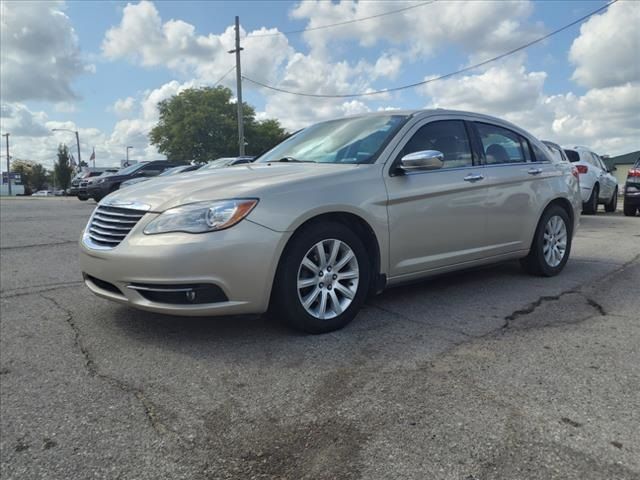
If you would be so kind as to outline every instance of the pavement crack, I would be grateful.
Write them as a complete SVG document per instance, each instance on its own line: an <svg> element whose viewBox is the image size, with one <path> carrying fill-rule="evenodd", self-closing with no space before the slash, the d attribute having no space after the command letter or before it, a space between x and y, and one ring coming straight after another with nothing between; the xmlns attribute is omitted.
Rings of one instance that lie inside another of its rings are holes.
<svg viewBox="0 0 640 480"><path fill-rule="evenodd" d="M138 401L142 407L145 417L153 429L159 434L166 434L169 430L159 418L156 406L146 395L143 389L132 385L125 381L111 375L100 372L95 360L83 340L82 332L75 321L73 314L70 310L59 302L55 298L44 295L40 292L40 296L50 302L57 308L65 314L65 320L74 334L74 344L84 357L84 366L88 374L92 377L98 378L125 393L133 395Z"/></svg>
<svg viewBox="0 0 640 480"><path fill-rule="evenodd" d="M0 298L3 299L18 297L29 295L35 295L50 291L58 290L83 285L85 281L79 280L81 281L60 282L22 287L10 289L0 290Z"/></svg>
<svg viewBox="0 0 640 480"><path fill-rule="evenodd" d="M70 241L65 241L46 243L23 245L14 246L0 247L0 251L21 249L22 250L28 248L48 247L72 244L77 244L78 240L68 240Z"/></svg>

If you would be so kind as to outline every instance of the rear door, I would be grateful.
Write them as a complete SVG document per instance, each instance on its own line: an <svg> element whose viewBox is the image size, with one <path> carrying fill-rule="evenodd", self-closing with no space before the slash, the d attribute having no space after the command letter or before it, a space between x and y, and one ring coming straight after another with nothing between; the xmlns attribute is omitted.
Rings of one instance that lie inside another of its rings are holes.
<svg viewBox="0 0 640 480"><path fill-rule="evenodd" d="M487 238L489 255L500 255L529 249L532 236L538 221L538 216L551 195L548 178L560 174L547 156L546 152L519 133L503 126L483 121L473 122L474 130L484 163L484 174L487 190Z"/></svg>
<svg viewBox="0 0 640 480"><path fill-rule="evenodd" d="M472 151L469 133L464 121L455 117L444 116L429 118L416 123L402 139L392 153L393 160L385 177L388 199L388 209L390 244L390 277L419 277L419 273L481 258L486 244L485 209L486 190L482 180L482 167ZM424 150L438 150L444 154L444 167L438 170L401 172L397 168L403 155Z"/></svg>

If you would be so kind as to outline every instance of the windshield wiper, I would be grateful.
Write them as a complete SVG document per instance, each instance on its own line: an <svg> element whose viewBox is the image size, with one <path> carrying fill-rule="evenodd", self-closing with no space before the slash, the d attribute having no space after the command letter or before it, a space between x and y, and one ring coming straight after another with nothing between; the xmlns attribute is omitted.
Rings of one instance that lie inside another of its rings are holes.
<svg viewBox="0 0 640 480"><path fill-rule="evenodd" d="M314 161L306 160L300 160L290 156L286 156L276 161L277 162L283 162L302 163L315 163Z"/></svg>

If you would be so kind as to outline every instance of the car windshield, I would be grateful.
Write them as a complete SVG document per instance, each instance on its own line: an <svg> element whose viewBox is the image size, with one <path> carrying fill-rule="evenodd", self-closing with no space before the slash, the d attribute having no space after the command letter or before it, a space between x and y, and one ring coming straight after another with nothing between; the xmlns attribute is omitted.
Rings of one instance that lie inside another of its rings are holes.
<svg viewBox="0 0 640 480"><path fill-rule="evenodd" d="M324 122L309 127L292 136L261 156L257 161L261 163L280 161L296 162L333 163L360 164L372 161L389 139L407 119L407 115L377 115L341 119Z"/></svg>
<svg viewBox="0 0 640 480"><path fill-rule="evenodd" d="M136 171L145 165L145 163L138 163L133 165L132 165L122 169L118 171L118 175L128 175Z"/></svg>
<svg viewBox="0 0 640 480"><path fill-rule="evenodd" d="M221 168L232 164L236 159L235 157L228 157L224 158L221 158L214 160L210 162L206 165L201 168L203 169L212 169Z"/></svg>
<svg viewBox="0 0 640 480"><path fill-rule="evenodd" d="M179 167L174 167L166 170L158 175L159 176L167 176L179 173L187 167L183 166L177 166Z"/></svg>

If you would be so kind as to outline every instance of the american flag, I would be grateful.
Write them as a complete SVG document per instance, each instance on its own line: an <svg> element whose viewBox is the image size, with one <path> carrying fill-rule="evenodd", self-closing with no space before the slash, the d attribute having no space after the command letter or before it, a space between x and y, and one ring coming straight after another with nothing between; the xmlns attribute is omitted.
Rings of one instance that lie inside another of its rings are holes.
<svg viewBox="0 0 640 480"><path fill-rule="evenodd" d="M94 146L93 151L89 159L91 161L95 161L96 156L95 155L95 148Z"/></svg>

